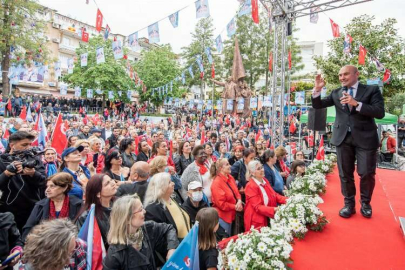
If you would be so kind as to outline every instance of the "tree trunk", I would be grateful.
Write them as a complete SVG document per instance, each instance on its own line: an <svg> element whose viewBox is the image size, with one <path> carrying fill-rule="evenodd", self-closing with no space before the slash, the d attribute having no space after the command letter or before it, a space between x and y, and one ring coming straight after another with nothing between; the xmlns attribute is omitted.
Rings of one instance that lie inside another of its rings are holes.
<svg viewBox="0 0 405 270"><path fill-rule="evenodd" d="M8 96L10 93L10 86L9 82L8 73L10 65L10 60L9 53L4 53L4 57L1 64L2 70L2 77L3 93L3 97L8 97ZM9 47L7 45L6 50L6 51L9 51ZM8 47L8 50L7 49Z"/></svg>

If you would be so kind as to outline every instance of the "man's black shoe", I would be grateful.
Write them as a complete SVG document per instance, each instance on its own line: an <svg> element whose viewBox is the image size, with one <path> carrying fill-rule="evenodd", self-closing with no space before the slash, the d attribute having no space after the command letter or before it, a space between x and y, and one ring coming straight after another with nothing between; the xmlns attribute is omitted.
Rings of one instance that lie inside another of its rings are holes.
<svg viewBox="0 0 405 270"><path fill-rule="evenodd" d="M350 218L354 213L355 215L356 211L354 207L348 206L346 206L339 211L339 215L344 218Z"/></svg>
<svg viewBox="0 0 405 270"><path fill-rule="evenodd" d="M371 218L372 216L372 209L370 204L362 203L362 205L360 211L363 216L367 218Z"/></svg>

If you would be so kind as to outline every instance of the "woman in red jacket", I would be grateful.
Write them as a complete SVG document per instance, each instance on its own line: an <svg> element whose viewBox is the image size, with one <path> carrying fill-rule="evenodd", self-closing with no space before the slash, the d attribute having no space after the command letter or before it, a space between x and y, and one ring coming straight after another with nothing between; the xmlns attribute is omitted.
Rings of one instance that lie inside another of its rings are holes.
<svg viewBox="0 0 405 270"><path fill-rule="evenodd" d="M248 169L250 176L250 180L246 186L245 191L246 199L246 203L244 215L244 219L245 231L249 231L252 226L256 228L268 225L268 219L274 217L278 204L285 204L286 200L286 197L280 195L273 190L269 182L264 177L264 169L262 164L258 160L254 160L248 163Z"/></svg>
<svg viewBox="0 0 405 270"><path fill-rule="evenodd" d="M211 186L212 200L213 207L217 209L219 216L219 223L224 230L231 236L231 227L236 215L236 211L240 212L243 211L243 206L240 194L236 185L235 179L231 175L231 167L227 159L220 159L214 163L211 167L211 175L214 179Z"/></svg>

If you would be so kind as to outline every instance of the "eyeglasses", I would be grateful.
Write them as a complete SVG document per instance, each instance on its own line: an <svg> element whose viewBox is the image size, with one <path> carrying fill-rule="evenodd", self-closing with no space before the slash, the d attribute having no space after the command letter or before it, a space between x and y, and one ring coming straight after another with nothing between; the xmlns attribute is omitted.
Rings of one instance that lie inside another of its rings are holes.
<svg viewBox="0 0 405 270"><path fill-rule="evenodd" d="M120 155L116 156L115 155L114 159L118 160L122 158L122 156Z"/></svg>
<svg viewBox="0 0 405 270"><path fill-rule="evenodd" d="M296 154L296 156L303 156L303 154Z"/></svg>

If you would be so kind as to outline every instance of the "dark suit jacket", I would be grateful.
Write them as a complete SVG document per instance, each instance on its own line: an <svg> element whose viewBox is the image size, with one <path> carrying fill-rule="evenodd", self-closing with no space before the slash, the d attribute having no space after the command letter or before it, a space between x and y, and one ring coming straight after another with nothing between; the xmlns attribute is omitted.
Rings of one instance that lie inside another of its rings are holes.
<svg viewBox="0 0 405 270"><path fill-rule="evenodd" d="M385 116L384 105L384 101L378 86L367 86L359 83L355 98L358 102L362 102L362 106L359 113L354 106L351 111L347 105L343 106L340 102L340 98L342 97L342 90L341 88L333 90L332 93L323 99L319 97L311 99L313 108L318 109L335 106L336 110L336 118L333 127L333 132L331 142L333 145L338 146L343 142L350 126L353 139L356 144L363 149L376 149L379 147L379 143L376 124L374 118L381 119Z"/></svg>

